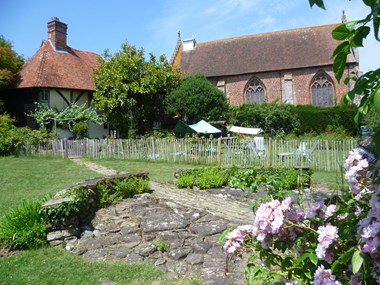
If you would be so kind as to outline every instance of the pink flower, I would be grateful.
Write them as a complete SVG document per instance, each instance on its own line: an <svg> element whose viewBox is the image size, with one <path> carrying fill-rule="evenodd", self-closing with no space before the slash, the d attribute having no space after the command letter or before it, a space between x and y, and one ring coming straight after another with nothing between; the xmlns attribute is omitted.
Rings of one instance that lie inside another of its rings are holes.
<svg viewBox="0 0 380 285"><path fill-rule="evenodd" d="M316 250L317 257L320 259L324 259L326 256L326 251L332 243L336 241L339 238L338 233L339 229L337 227L330 225L332 224L328 224L325 226L320 226L317 231L319 235L318 238L318 244Z"/></svg>
<svg viewBox="0 0 380 285"><path fill-rule="evenodd" d="M241 225L243 226L239 226L235 229L226 235L227 240L223 247L226 253L231 254L239 253L243 250L245 239L248 238L246 237L252 233L252 226L250 225Z"/></svg>
<svg viewBox="0 0 380 285"><path fill-rule="evenodd" d="M332 204L333 205L329 205L326 209L325 214L325 219L327 219L331 217L334 213L336 210L336 205Z"/></svg>
<svg viewBox="0 0 380 285"><path fill-rule="evenodd" d="M318 267L314 274L314 280L313 284L316 285L342 285L342 283L338 281L334 280L336 279L334 275L331 274L331 269L325 270L323 265L322 265Z"/></svg>

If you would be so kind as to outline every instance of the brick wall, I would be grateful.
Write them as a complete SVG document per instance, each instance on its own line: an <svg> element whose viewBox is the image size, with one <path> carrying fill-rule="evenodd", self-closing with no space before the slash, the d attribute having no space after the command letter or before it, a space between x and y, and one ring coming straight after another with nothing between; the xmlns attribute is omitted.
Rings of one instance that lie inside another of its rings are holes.
<svg viewBox="0 0 380 285"><path fill-rule="evenodd" d="M334 91L336 102L339 103L343 95L348 91L348 87L343 82L345 77L347 77L349 72L355 68L355 65L350 65L345 71L340 84L336 80L331 66L321 67L306 68L294 70L280 71L232 76L221 78L210 78L210 81L221 90L224 88L220 86L220 82L223 82L226 95L230 105L240 105L245 103L245 91L253 77L257 77L263 83L265 90L265 94L269 102L277 100L280 102L284 102L292 97L289 102L293 102L294 105L308 104L312 104L310 86L315 76L319 71L323 71L328 74L334 86Z"/></svg>

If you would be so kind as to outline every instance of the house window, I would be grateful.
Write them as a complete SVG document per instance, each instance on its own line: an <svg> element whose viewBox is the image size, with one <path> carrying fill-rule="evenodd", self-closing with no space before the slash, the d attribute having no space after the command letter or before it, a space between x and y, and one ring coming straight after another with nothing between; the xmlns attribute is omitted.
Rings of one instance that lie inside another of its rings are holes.
<svg viewBox="0 0 380 285"><path fill-rule="evenodd" d="M253 79L250 83L245 93L246 95L246 103L263 103L265 100L265 91L263 85L260 80L256 79Z"/></svg>
<svg viewBox="0 0 380 285"><path fill-rule="evenodd" d="M324 73L320 73L318 74L317 74L314 80L311 85L312 105L317 106L334 106L334 89L332 81L328 75Z"/></svg>
<svg viewBox="0 0 380 285"><path fill-rule="evenodd" d="M38 102L44 105L48 105L49 103L49 93L50 93L48 89L40 89L38 95Z"/></svg>
<svg viewBox="0 0 380 285"><path fill-rule="evenodd" d="M162 124L161 121L159 121L155 120L154 122L153 120L153 129L156 130L160 130L162 128Z"/></svg>

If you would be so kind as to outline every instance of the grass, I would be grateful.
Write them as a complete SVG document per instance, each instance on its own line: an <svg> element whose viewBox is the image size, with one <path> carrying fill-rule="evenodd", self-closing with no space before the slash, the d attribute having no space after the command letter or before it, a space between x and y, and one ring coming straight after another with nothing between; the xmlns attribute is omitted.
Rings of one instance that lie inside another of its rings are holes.
<svg viewBox="0 0 380 285"><path fill-rule="evenodd" d="M167 284L199 284L196 279L188 277L180 280L167 277L162 272L158 270L151 264L142 263L130 264L119 262L102 262L88 261L78 256L69 253L63 249L59 248L44 248L37 250L24 251L12 256L4 258L0 258L0 285L16 284L21 285L37 284L41 285L48 284L77 284L86 285L101 284L101 280L108 280L114 282L111 284L140 284L154 285Z"/></svg>
<svg viewBox="0 0 380 285"><path fill-rule="evenodd" d="M146 161L133 160L111 159L102 159L100 160L90 160L96 163L114 169L118 171L133 172L149 172L149 178L154 181L163 182L173 182L174 172L177 169L198 168L203 166L199 164L194 164L175 162Z"/></svg>
<svg viewBox="0 0 380 285"><path fill-rule="evenodd" d="M117 284L150 284L154 285L167 284L176 284L191 285L200 284L200 278L196 276L177 279L169 278L152 265L147 263L135 264L128 264L120 262L107 263L103 262L89 262L78 256L73 255L60 248L43 248L35 250L22 251L12 256L6 257L0 257L0 285L21 284L37 284L41 285L56 284L101 284L100 280L110 280ZM39 199L48 194L53 194L78 182L92 177L99 176L99 174L78 165L71 161L58 158L18 157L0 157L0 218L9 211L19 205L25 200L31 201ZM155 165L159 168L164 166ZM143 169L134 171L143 171Z"/></svg>
<svg viewBox="0 0 380 285"><path fill-rule="evenodd" d="M24 200L32 200L39 199L48 194L53 194L76 183L95 176L100 176L97 173L76 165L75 163L67 159L52 158L24 157L0 157L0 218L11 209L16 207Z"/></svg>

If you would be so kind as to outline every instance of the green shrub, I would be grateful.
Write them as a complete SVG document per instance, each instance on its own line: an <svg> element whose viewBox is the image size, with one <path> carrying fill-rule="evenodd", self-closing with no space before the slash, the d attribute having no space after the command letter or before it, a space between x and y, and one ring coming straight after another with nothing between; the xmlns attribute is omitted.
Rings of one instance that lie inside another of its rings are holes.
<svg viewBox="0 0 380 285"><path fill-rule="evenodd" d="M125 198L133 197L134 195L144 193L150 191L149 183L147 179L134 177L129 177L119 180L117 180L112 183L100 183L96 186L98 201L97 200L99 208L107 207L115 201L121 200Z"/></svg>
<svg viewBox="0 0 380 285"><path fill-rule="evenodd" d="M266 185L272 185L275 191L287 190L285 191L297 189L300 185L299 186L300 181L304 184L310 184L311 171L309 170L301 172L293 168L275 168L271 167L269 168L262 168L258 169L252 168L239 170L230 178L229 182L232 187L239 188L243 190L248 190L252 192L257 192L261 186ZM298 178L302 175L302 179Z"/></svg>
<svg viewBox="0 0 380 285"><path fill-rule="evenodd" d="M28 249L37 248L46 244L47 229L44 217L40 212L42 202L25 202L4 216L0 223L0 242L5 244L8 247L12 249Z"/></svg>
<svg viewBox="0 0 380 285"><path fill-rule="evenodd" d="M88 202L89 192L85 187L75 187L57 193L53 198L60 199L69 198L68 201L62 203L55 207L45 207L41 208L40 212L50 224L54 227L66 222L69 219L73 217L78 216L80 212L84 209Z"/></svg>
<svg viewBox="0 0 380 285"><path fill-rule="evenodd" d="M183 173L179 175L176 181L176 184L178 188L192 188L195 182L195 173L187 172L188 173Z"/></svg>
<svg viewBox="0 0 380 285"><path fill-rule="evenodd" d="M284 104L280 104L273 102L274 103L252 104L245 104L238 106L230 106L228 119L229 123L246 127L254 127L263 129L265 133L269 133L273 130L277 133L290 133L298 130L300 124L298 116L294 114L292 105Z"/></svg>
<svg viewBox="0 0 380 285"><path fill-rule="evenodd" d="M338 130L350 136L358 136L358 127L354 124L352 119L356 112L356 107L352 106L346 108L336 107L321 107L306 105L299 105L297 106L293 106L294 115L298 117L300 122L299 130L295 133L300 134L310 133L313 132L318 134L326 132L326 126L330 126L330 131L334 131Z"/></svg>
<svg viewBox="0 0 380 285"><path fill-rule="evenodd" d="M227 184L228 180L228 176L226 171L224 169L218 168L206 168L199 171L199 174L197 178L197 184L200 189L204 189L219 188Z"/></svg>
<svg viewBox="0 0 380 285"><path fill-rule="evenodd" d="M116 192L112 187L110 187L103 183L98 183L96 187L97 195L97 203L99 208L103 208L108 206L112 204L115 200L116 201L122 200L122 196L121 193Z"/></svg>
<svg viewBox="0 0 380 285"><path fill-rule="evenodd" d="M150 190L148 180L140 178L134 177L130 177L125 179L116 181L114 187L115 190L122 195L123 198L127 198L132 197L137 194L141 194L149 191Z"/></svg>
<svg viewBox="0 0 380 285"><path fill-rule="evenodd" d="M176 181L177 188L191 188L196 185L201 189L205 189L218 188L227 185L229 176L231 171L229 169L215 168L204 168L198 169L185 170L181 172Z"/></svg>
<svg viewBox="0 0 380 285"><path fill-rule="evenodd" d="M88 124L84 122L77 122L71 129L71 131L76 135L76 139L82 139L86 137L87 137L88 132L89 128Z"/></svg>
<svg viewBox="0 0 380 285"><path fill-rule="evenodd" d="M41 143L47 142L47 140L54 137L52 134L43 129L41 130L32 130L28 127L17 128L13 125L16 121L7 114L2 114L0 117L0 156L12 155L16 155L22 152L25 153L29 153L32 146Z"/></svg>

